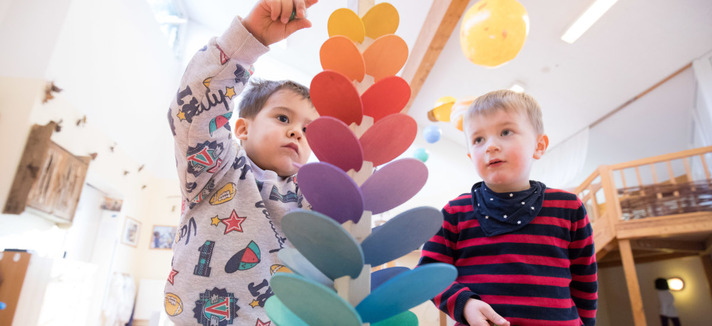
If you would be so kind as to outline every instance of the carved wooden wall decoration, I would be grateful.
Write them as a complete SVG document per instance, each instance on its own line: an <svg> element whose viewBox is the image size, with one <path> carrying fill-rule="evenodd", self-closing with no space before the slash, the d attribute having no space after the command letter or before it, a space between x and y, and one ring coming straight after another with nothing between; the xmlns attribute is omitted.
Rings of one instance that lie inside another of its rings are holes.
<svg viewBox="0 0 712 326"><path fill-rule="evenodd" d="M21 214L27 206L55 216L62 222L71 222L74 215L85 179L90 159L89 157L77 157L50 140L56 125L53 121L44 126L33 125L16 173L3 213L10 214Z"/></svg>

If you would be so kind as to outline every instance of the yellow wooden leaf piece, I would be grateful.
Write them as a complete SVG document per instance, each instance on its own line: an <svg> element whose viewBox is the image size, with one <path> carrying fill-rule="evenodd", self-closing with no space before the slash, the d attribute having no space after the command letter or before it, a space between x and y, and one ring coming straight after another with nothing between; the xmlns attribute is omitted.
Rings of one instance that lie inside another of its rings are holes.
<svg viewBox="0 0 712 326"><path fill-rule="evenodd" d="M340 35L347 37L355 42L362 43L365 37L365 30L364 25L360 17L353 11L347 8L342 8L334 11L329 18L327 25L329 37Z"/></svg>
<svg viewBox="0 0 712 326"><path fill-rule="evenodd" d="M365 28L366 37L367 36L374 40L386 34L394 34L398 28L399 22L399 16L398 12L394 6L386 2L382 2L372 7L362 18L363 24Z"/></svg>

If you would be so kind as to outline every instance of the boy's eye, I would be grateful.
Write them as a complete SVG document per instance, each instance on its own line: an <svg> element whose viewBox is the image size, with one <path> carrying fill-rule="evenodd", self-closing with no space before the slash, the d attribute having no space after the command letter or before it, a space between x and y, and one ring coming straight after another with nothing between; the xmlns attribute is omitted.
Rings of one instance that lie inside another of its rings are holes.
<svg viewBox="0 0 712 326"><path fill-rule="evenodd" d="M501 135L503 136L507 136L512 134L514 132L510 131L512 130L506 129L502 131Z"/></svg>
<svg viewBox="0 0 712 326"><path fill-rule="evenodd" d="M480 144L484 139L481 137L475 137L477 138L473 139L473 144Z"/></svg>
<svg viewBox="0 0 712 326"><path fill-rule="evenodd" d="M303 133L305 133L307 128L305 127L302 128Z"/></svg>
<svg viewBox="0 0 712 326"><path fill-rule="evenodd" d="M289 118L287 116L283 115L278 115L277 118L280 122L287 123L289 122Z"/></svg>

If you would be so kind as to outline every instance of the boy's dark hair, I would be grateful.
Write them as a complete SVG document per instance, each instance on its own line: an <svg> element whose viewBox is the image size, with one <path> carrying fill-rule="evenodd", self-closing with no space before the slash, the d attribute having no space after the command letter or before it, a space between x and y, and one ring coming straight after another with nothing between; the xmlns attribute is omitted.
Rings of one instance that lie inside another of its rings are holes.
<svg viewBox="0 0 712 326"><path fill-rule="evenodd" d="M655 280L655 288L659 290L668 290L669 288L669 286L667 280L663 278L658 278L656 279Z"/></svg>
<svg viewBox="0 0 712 326"><path fill-rule="evenodd" d="M250 82L249 88L245 91L242 99L239 104L239 118L254 118L261 110L270 96L280 90L285 89L289 90L302 97L310 101L309 89L305 86L293 81L287 80L276 81L255 79Z"/></svg>

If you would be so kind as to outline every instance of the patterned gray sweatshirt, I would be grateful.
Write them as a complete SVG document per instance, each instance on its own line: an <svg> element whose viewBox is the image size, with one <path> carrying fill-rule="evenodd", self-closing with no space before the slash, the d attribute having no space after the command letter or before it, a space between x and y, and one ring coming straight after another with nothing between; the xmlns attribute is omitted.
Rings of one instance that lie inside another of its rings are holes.
<svg viewBox="0 0 712 326"><path fill-rule="evenodd" d="M302 206L302 196L292 177L282 178L272 171L260 169L251 161L232 135L229 120L233 113L232 101L243 89L252 73L252 65L258 57L269 50L248 32L237 17L222 36L213 39L193 57L184 74L175 99L171 104L168 119L175 141L175 155L183 198L180 224L173 250L172 270L165 285L165 310L176 325L271 325L264 309L265 300L273 294L268 284L271 274L282 267L277 258L277 252L286 245L286 239L281 231L280 222L285 212Z"/></svg>

